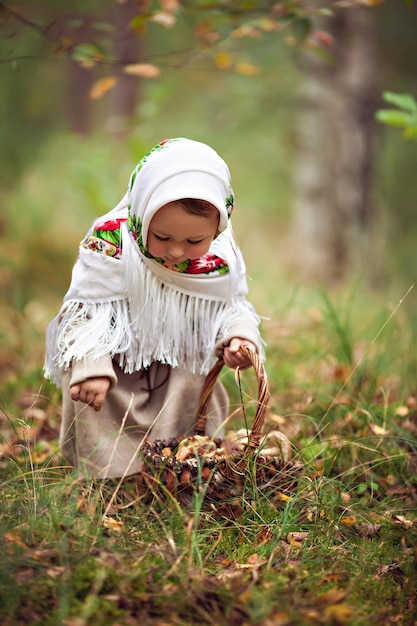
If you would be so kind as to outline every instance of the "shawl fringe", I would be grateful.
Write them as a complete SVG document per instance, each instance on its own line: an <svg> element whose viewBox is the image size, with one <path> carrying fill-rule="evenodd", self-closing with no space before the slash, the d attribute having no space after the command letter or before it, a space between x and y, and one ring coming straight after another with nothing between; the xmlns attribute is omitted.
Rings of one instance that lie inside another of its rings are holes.
<svg viewBox="0 0 417 626"><path fill-rule="evenodd" d="M143 301L140 311L133 320L130 310L137 311L127 299L99 302L82 302L75 300L66 301L60 313L49 325L47 331L47 346L45 364L45 376L60 385L62 369L67 369L73 361L88 358L98 359L103 356L117 357L120 366L127 374L150 366L154 360L175 367L184 367L195 373L206 375L215 361L215 344L229 334L232 327L241 322L247 324L249 319L255 327L259 322L259 318L250 304L244 298L229 304L182 293L165 285L161 288L159 281L147 270L149 280L142 295Z"/></svg>

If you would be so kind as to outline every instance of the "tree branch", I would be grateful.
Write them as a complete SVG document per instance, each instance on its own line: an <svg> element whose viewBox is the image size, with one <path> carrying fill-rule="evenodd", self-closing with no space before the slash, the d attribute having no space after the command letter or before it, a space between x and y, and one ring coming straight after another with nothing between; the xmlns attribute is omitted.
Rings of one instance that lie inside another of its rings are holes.
<svg viewBox="0 0 417 626"><path fill-rule="evenodd" d="M13 19L23 25L37 32L42 36L49 40L54 42L58 42L59 38L51 34L50 30L52 23L45 27L38 24L28 19L19 13L7 6L2 2L0 2L0 14L2 14Z"/></svg>

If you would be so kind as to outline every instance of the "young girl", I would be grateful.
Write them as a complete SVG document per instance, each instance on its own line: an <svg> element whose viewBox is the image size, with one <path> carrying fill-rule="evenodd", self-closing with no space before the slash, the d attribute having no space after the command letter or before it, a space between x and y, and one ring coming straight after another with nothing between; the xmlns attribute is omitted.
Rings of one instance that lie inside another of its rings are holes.
<svg viewBox="0 0 417 626"><path fill-rule="evenodd" d="M112 211L95 221L80 247L70 286L59 314L48 326L45 375L62 387L63 399L60 445L65 458L83 475L100 478L127 476L140 470L141 464L138 451L145 435L148 440L165 439L191 432L205 375L220 354L229 368L249 366L239 349L241 345L262 352L258 317L246 297L247 290L244 261L234 239L230 220L234 199L228 167L215 151L205 144L182 138L164 140L144 156L132 173L126 195ZM222 423L229 411L228 397L222 384L218 383L212 397L207 425L208 436L222 436Z"/></svg>

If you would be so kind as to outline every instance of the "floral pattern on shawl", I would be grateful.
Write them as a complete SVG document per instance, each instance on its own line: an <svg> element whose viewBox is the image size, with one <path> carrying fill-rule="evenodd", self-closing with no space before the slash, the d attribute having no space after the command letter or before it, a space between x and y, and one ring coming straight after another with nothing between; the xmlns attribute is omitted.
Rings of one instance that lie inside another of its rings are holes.
<svg viewBox="0 0 417 626"><path fill-rule="evenodd" d="M83 247L92 251L100 253L104 256L108 256L116 258L120 258L122 253L121 238L121 224L127 220L125 219L112 219L95 225L93 231L80 243Z"/></svg>
<svg viewBox="0 0 417 626"><path fill-rule="evenodd" d="M147 250L143 244L140 220L134 216L129 216L129 218L113 219L102 222L97 222L92 231L81 243L83 247L94 252L98 252L104 256L108 256L120 259L122 254L121 227L123 223L127 221L131 233L142 253L147 257L155 260L173 271L191 274L209 274L216 272L219 274L224 274L228 272L229 268L226 262L219 257L209 252L201 258L193 259L189 259L177 265L173 265L169 264L161 258L153 257Z"/></svg>

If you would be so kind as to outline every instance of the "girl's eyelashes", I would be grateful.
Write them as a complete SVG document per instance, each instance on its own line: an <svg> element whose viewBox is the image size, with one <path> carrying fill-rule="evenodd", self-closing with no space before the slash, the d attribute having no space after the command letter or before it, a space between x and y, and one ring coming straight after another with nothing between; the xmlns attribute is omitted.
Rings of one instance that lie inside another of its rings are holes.
<svg viewBox="0 0 417 626"><path fill-rule="evenodd" d="M157 240L162 242L167 241L171 238L168 237L165 237L157 235L156 233L153 233L154 236ZM197 245L203 242L203 239L202 239L195 241L187 240L187 243L191 245Z"/></svg>

